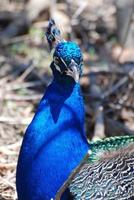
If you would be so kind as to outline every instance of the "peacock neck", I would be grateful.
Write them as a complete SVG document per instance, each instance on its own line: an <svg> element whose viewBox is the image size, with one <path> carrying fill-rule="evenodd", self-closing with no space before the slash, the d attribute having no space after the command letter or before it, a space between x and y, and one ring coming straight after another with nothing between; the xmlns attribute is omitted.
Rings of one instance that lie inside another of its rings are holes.
<svg viewBox="0 0 134 200"><path fill-rule="evenodd" d="M84 128L84 122L85 114L84 109L83 98L81 94L81 90L79 82L77 83L72 79L68 78L63 81L58 79L58 80L54 78L54 79L51 84L48 88L42 100L42 103L47 100L49 102L50 112L52 117L53 123L57 124L59 126L62 120L63 126L65 126L64 121L65 120L72 118L72 122L73 121L77 123L77 129L79 125L79 128L80 134L86 138ZM68 126L70 125L71 121L68 121Z"/></svg>
<svg viewBox="0 0 134 200"><path fill-rule="evenodd" d="M79 83L76 83L73 81L68 80L64 82L54 79L47 89L47 90L40 103L36 113L33 120L29 126L26 132L23 143L20 155L18 167L18 173L20 177L23 173L22 182L18 182L18 186L22 188L20 193L25 195L21 200L27 199L27 191L25 191L25 187L29 188L28 191L28 199L34 200L33 196L38 196L39 191L42 191L42 195L45 200L49 200L55 196L57 191L68 177L74 168L78 165L85 155L89 148L86 138L84 130L84 110L83 99L81 95L80 87ZM28 173L29 178L25 177ZM44 199L40 197L41 198L36 200ZM66 199L66 196L63 197Z"/></svg>

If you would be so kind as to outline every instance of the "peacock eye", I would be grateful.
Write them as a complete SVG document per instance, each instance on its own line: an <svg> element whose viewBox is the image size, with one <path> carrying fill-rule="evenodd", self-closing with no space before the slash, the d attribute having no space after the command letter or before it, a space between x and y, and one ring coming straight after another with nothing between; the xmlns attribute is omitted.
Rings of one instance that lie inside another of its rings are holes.
<svg viewBox="0 0 134 200"><path fill-rule="evenodd" d="M58 65L59 63L59 58L55 56L54 55L53 61L54 59L54 63Z"/></svg>

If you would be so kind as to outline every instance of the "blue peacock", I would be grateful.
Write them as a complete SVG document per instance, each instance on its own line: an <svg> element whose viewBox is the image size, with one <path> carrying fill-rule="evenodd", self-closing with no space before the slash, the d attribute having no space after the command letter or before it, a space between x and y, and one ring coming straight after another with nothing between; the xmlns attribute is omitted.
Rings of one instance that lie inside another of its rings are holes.
<svg viewBox="0 0 134 200"><path fill-rule="evenodd" d="M79 79L82 74L83 64L83 59L81 50L76 43L69 41L65 41L61 39L60 32L56 26L54 21L50 20L46 34L50 49L54 47L53 60L50 66L53 73L53 81L48 87L38 107L34 117L27 129L24 137L19 156L16 177L16 184L18 196L18 200L49 200L56 199L69 200L73 199L84 200L100 200L127 199L131 199L134 195L134 136L115 137L92 143L87 142L86 135L84 129L84 106L80 88Z"/></svg>

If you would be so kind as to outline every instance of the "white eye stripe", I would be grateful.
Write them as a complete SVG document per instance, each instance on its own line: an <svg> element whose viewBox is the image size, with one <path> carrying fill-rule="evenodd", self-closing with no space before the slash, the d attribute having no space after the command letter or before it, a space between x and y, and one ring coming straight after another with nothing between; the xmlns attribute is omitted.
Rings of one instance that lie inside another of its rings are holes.
<svg viewBox="0 0 134 200"><path fill-rule="evenodd" d="M57 71L61 72L60 68L54 61L54 65Z"/></svg>
<svg viewBox="0 0 134 200"><path fill-rule="evenodd" d="M53 59L55 64L58 64L59 62L59 58L55 56L54 57Z"/></svg>
<svg viewBox="0 0 134 200"><path fill-rule="evenodd" d="M65 62L61 57L60 59L62 62L66 67L67 69L67 64Z"/></svg>
<svg viewBox="0 0 134 200"><path fill-rule="evenodd" d="M66 68L68 68L68 67L65 61L63 61L65 60L60 57L54 56L53 59L55 64L59 64L60 61L63 63Z"/></svg>

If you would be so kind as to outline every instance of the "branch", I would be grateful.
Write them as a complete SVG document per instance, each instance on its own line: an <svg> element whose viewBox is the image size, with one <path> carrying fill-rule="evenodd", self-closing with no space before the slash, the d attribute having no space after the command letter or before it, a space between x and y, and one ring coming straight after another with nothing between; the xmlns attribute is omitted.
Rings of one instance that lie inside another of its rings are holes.
<svg viewBox="0 0 134 200"><path fill-rule="evenodd" d="M101 91L100 87L96 84L96 78L94 76L90 76L90 94L95 97L97 98L98 97L98 100L94 101L91 102L91 105L94 111L95 124L94 131L94 135L92 139L95 140L99 138L101 138L101 139L105 137L105 128L104 123L103 108L101 99L99 99L99 98L101 95Z"/></svg>
<svg viewBox="0 0 134 200"><path fill-rule="evenodd" d="M129 72L127 77L127 75L120 79L116 84L109 88L110 89L105 92L100 96L102 99L106 98L117 91L118 89L128 82L129 78L133 78L134 72L134 68L132 68Z"/></svg>

